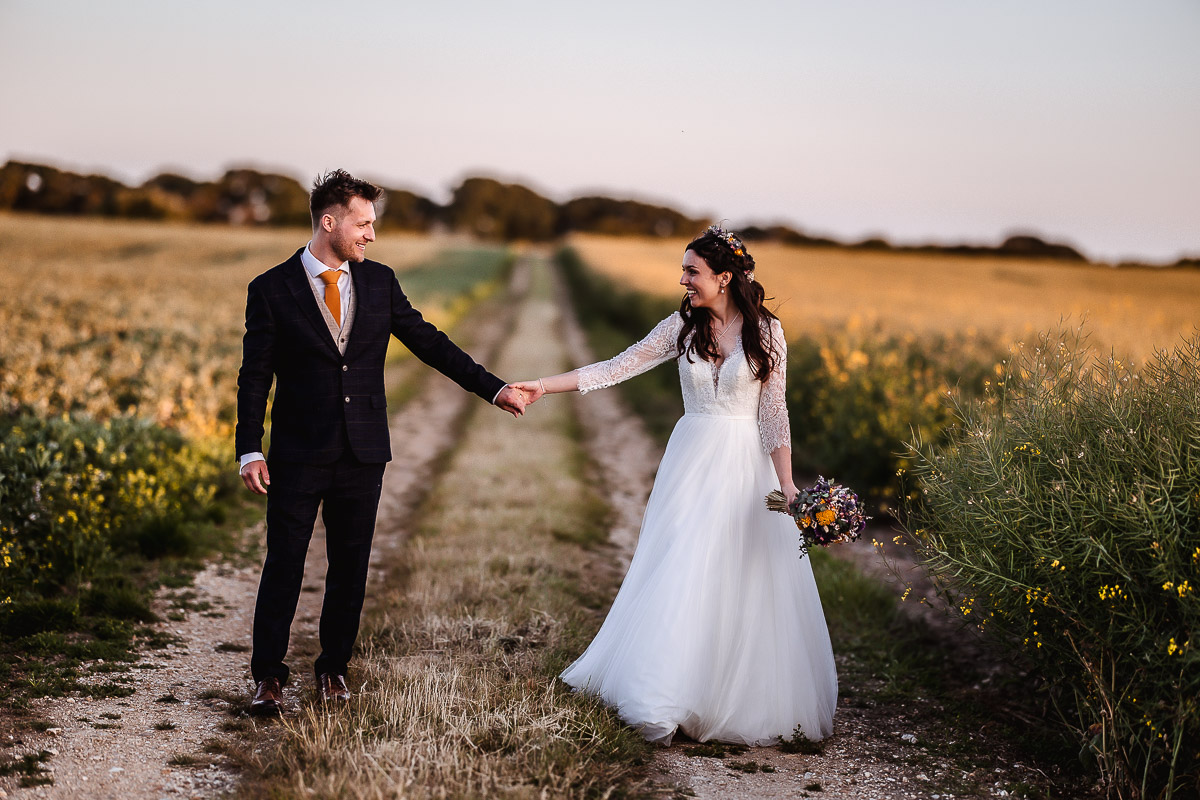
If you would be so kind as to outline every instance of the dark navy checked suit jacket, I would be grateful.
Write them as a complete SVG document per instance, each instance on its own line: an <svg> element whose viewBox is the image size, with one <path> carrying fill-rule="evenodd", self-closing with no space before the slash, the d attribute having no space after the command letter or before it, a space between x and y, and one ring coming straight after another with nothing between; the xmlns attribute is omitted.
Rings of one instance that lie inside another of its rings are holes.
<svg viewBox="0 0 1200 800"><path fill-rule="evenodd" d="M340 353L322 316L300 258L301 248L290 259L258 276L249 284L242 364L238 375L236 442L236 456L261 451L268 394L274 378L275 386L269 459L316 464L331 463L342 455L346 445L362 463L383 463L391 460L384 382L384 361L390 336L395 335L415 356L490 403L505 383L484 369L418 312L406 298L391 267L368 260L350 265L356 300L356 312L344 355Z"/></svg>

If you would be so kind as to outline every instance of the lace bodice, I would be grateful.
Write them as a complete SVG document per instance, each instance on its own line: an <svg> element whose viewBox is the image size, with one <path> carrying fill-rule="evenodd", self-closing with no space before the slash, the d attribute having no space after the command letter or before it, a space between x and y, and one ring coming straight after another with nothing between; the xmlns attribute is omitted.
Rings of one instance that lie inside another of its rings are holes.
<svg viewBox="0 0 1200 800"><path fill-rule="evenodd" d="M685 412L726 416L756 417L764 451L770 453L782 446L790 446L790 429L785 398L786 344L779 320L770 320L769 332L781 361L765 383L755 379L744 353L740 336L729 354L719 366L693 355L691 360L677 356L677 339L684 322L677 311L661 322L643 339L612 359L583 367L578 370L579 389L581 393L614 385L633 377L669 360L677 360Z"/></svg>

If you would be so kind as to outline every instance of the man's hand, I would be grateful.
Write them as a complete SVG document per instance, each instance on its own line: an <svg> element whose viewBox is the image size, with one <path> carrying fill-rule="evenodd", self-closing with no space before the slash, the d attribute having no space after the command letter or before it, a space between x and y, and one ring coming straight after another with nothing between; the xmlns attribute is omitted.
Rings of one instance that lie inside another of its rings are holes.
<svg viewBox="0 0 1200 800"><path fill-rule="evenodd" d="M498 407L510 413L515 417L521 416L524 412L527 404L526 394L519 389L512 385L507 385L501 391L495 399L494 404Z"/></svg>
<svg viewBox="0 0 1200 800"><path fill-rule="evenodd" d="M250 491L263 495L267 494L267 488L270 483L269 473L266 462L262 460L257 460L247 464L240 472L243 482Z"/></svg>

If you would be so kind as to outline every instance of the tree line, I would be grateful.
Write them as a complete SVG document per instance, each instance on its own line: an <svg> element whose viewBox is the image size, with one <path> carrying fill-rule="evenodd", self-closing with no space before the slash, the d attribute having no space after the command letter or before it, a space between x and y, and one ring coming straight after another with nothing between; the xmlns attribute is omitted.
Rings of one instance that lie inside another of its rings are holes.
<svg viewBox="0 0 1200 800"><path fill-rule="evenodd" d="M230 169L214 181L198 181L176 173L161 173L135 187L106 176L80 174L46 165L11 161L0 167L0 210L54 214L271 226L309 226L308 190L292 177L246 169ZM673 209L641 202L603 197L580 197L560 204L524 186L484 177L469 177L454 189L450 203L443 205L409 190L385 187L385 196L380 205L380 218L389 228L420 232L459 231L487 239L548 241L574 231L667 237L692 235L708 224L708 220L691 218Z"/></svg>
<svg viewBox="0 0 1200 800"><path fill-rule="evenodd" d="M308 190L292 177L245 168L231 169L214 181L201 181L166 171L134 187L103 175L85 175L45 165L10 160L0 168L0 210L40 213L249 225L309 226ZM485 177L468 177L454 189L449 203L443 205L412 191L387 187L380 211L381 222L390 228L418 232L457 231L485 239L550 241L572 232L661 237L686 237L700 232L711 220L691 217L671 208L633 200L599 196L583 196L559 203L525 186ZM1067 244L1048 242L1034 235L1011 235L997 246L968 244L895 245L879 237L851 243L809 234L785 225L749 225L740 229L746 241L773 241L801 246L957 254L1048 258L1086 263L1086 257ZM1200 267L1198 258L1183 258L1172 266Z"/></svg>

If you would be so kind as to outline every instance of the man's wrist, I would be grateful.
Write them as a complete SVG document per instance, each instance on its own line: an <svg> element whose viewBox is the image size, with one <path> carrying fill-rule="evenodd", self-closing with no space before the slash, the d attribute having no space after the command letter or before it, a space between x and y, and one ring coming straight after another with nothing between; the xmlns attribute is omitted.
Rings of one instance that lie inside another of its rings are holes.
<svg viewBox="0 0 1200 800"><path fill-rule="evenodd" d="M244 454L239 458L239 473L243 471L247 465L257 461L265 461L264 455L260 452L254 452L250 453Z"/></svg>

